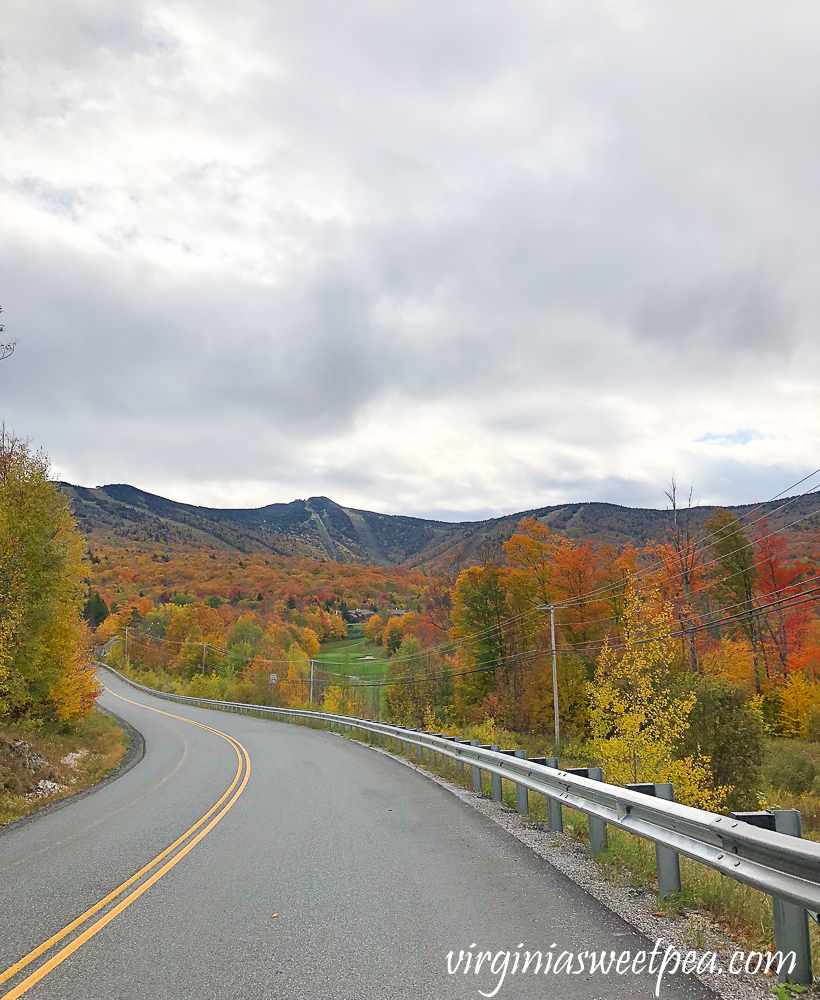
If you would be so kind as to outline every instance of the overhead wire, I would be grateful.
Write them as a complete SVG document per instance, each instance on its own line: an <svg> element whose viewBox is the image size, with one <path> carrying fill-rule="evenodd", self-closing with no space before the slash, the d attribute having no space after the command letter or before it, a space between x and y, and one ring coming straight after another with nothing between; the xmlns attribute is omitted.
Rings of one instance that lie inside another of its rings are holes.
<svg viewBox="0 0 820 1000"><path fill-rule="evenodd" d="M493 625L421 650L417 653L389 659L367 661L369 666L388 666L428 657L431 653L443 651L450 652L464 647L477 645L486 636L502 631L539 614L541 608L535 607L504 619ZM622 583L611 582L600 587L557 603L556 608L569 609L599 595L609 593L622 587ZM800 499L820 492L820 486L789 498L785 503L748 523L744 523L724 537L732 537L779 512ZM781 491L769 500L758 503L746 516L753 514L781 497L790 490L812 478L819 473L818 469ZM349 675L330 670L329 666L348 665L345 661L314 658L314 664L327 673L341 678ZM819 511L812 511L756 540L763 541L815 515ZM207 644L209 648L225 657L238 656L246 662L255 657L247 654L238 654ZM573 624L586 626L616 620L615 615ZM637 570L635 575L640 579L658 570L650 566ZM262 662L277 666L289 664L293 661L261 658ZM696 551L701 551L709 547L708 538L716 533L710 532L699 544ZM170 642L181 647L186 643L149 636L143 636L153 641ZM690 626L678 634L688 634L698 626ZM581 643L570 646L574 650L580 649L589 643ZM718 561L714 559L705 565L707 569ZM668 579L675 580L683 574L678 574ZM718 625L716 621L707 625ZM727 579L740 574L742 570Z"/></svg>

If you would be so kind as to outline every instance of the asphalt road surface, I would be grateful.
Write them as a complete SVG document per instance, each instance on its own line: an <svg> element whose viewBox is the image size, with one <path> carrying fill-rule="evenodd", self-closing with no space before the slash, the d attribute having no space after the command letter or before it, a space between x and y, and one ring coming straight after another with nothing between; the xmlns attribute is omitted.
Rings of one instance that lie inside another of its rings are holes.
<svg viewBox="0 0 820 1000"><path fill-rule="evenodd" d="M561 952L651 950L651 943L489 820L422 775L360 745L326 732L178 705L135 691L102 670L107 689L100 702L132 724L145 738L145 758L118 779L49 813L0 834L0 971L0 1000L192 1000L262 998L340 998L344 1000L482 998L498 986L503 956L492 973L486 960L479 972L448 974L448 952L512 952L507 975L495 995L501 998L641 998L654 996L657 974L512 973L515 951ZM660 997L706 1000L715 996L691 977L663 977Z"/></svg>

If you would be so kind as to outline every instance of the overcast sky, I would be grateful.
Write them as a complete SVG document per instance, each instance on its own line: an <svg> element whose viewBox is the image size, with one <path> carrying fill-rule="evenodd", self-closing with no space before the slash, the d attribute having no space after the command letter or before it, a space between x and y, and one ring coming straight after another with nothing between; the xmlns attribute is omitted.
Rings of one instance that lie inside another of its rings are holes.
<svg viewBox="0 0 820 1000"><path fill-rule="evenodd" d="M49 451L57 476L84 485L124 482L180 500L217 506L256 506L319 494L366 509L451 518L484 516L566 501L597 500L663 508L663 488L673 474L705 503L765 500L820 464L820 11L817 1L506 0L369 0L195 0L5 0L0 41L0 304L17 352L0 365L0 409L7 425Z"/></svg>

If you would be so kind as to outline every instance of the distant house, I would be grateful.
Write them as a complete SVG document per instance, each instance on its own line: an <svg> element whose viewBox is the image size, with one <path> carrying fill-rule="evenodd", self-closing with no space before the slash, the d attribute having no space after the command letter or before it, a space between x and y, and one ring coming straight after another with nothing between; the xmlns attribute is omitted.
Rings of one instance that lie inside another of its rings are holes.
<svg viewBox="0 0 820 1000"><path fill-rule="evenodd" d="M369 609L357 608L349 612L348 617L351 622L366 622L375 615L375 612Z"/></svg>

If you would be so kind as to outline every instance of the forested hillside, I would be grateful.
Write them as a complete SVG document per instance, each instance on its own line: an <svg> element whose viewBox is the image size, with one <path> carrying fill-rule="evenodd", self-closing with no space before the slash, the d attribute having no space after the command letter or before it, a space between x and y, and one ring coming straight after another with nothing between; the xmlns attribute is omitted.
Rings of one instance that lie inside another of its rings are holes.
<svg viewBox="0 0 820 1000"><path fill-rule="evenodd" d="M551 506L476 522L448 522L385 514L343 507L322 496L254 509L214 509L179 503L122 484L91 489L62 483L60 487L69 498L75 516L92 552L116 548L161 554L212 551L299 557L343 563L425 566L449 570L496 557L523 517L532 517L557 533L574 540L640 548L662 537L672 520L669 510L630 508L604 503L579 503ZM735 516L768 516L773 528L788 531L791 547L799 547L817 522L809 515L820 508L820 498L810 495L791 501L781 500L729 508ZM701 529L714 511L714 507L696 507L690 513L693 528Z"/></svg>
<svg viewBox="0 0 820 1000"><path fill-rule="evenodd" d="M130 658L155 672L153 682L240 700L262 699L287 704L360 705L363 698L396 721L437 726L489 724L516 733L542 734L554 731L549 618L543 607L555 604L561 735L591 748L618 780L658 780L657 774L702 776L688 795L690 802L754 801L754 768L741 775L725 756L740 744L727 742L727 727L754 736L757 756L762 731L802 738L820 729L820 621L817 612L820 553L818 528L796 529L812 522L810 496L782 502L777 515L784 532L757 507L742 520L720 507L703 523L703 510L677 509L666 520L663 534L641 546L572 539L534 517L522 518L503 545L489 546L467 568L374 567L308 559L190 553L167 558L134 553L126 566L115 549L92 565L92 582L107 599L116 591L117 611L99 627L100 638L120 636L119 656L128 625ZM339 641L355 607L368 608L364 647L354 662L323 654L322 643ZM282 671L286 686L268 681Z"/></svg>
<svg viewBox="0 0 820 1000"><path fill-rule="evenodd" d="M91 549L115 547L146 551L189 552L208 549L245 553L263 553L344 562L396 565L443 542L458 532L460 525L408 517L385 515L345 508L322 496L254 509L215 509L179 503L122 484L92 489L61 483L60 487L68 497L81 530L85 533Z"/></svg>

